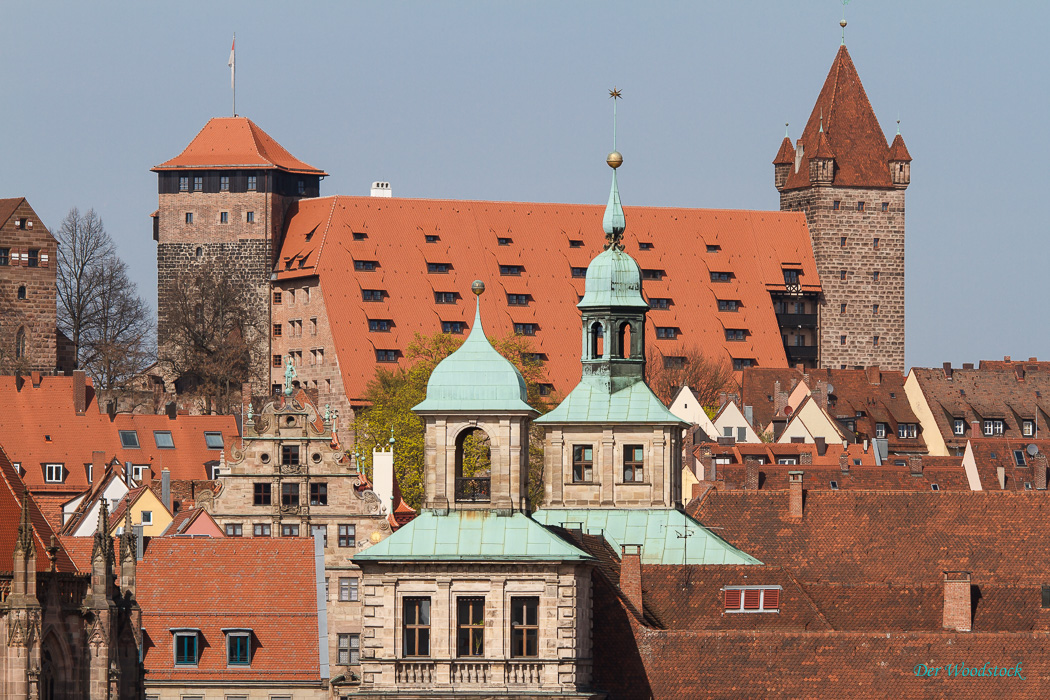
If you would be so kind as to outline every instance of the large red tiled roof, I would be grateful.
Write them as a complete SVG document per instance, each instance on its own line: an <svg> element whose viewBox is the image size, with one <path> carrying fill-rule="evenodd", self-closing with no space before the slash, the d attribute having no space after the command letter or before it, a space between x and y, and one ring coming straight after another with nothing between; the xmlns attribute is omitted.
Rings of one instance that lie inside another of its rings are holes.
<svg viewBox="0 0 1050 700"><path fill-rule="evenodd" d="M716 527L720 537L767 564L788 567L803 582L842 583L884 583L926 585L940 581L944 571L970 571L976 585L1033 585L1046 583L1046 572L1050 566L1050 550L1043 546L1045 520L1050 512L1050 504L1044 492L963 491L925 492L830 491L806 489L803 518L795 520L788 515L789 491L709 491L702 501L691 502L687 510L705 526Z"/></svg>
<svg viewBox="0 0 1050 700"><path fill-rule="evenodd" d="M282 681L320 681L315 564L311 538L152 538L138 567L137 599L143 611L141 624L145 630L144 665L149 679L156 681L216 681L234 684L264 681L276 686ZM196 668L174 667L172 628L197 628L201 632L200 657ZM224 628L249 628L253 631L251 667L227 667Z"/></svg>
<svg viewBox="0 0 1050 700"><path fill-rule="evenodd" d="M538 324L532 346L547 357L547 377L564 395L580 380L579 344L565 341L580 334L580 317L576 305L585 280L572 277L571 268L585 268L604 245L601 205L425 200L341 196L302 200L290 218L275 270L278 280L319 276L348 398L360 399L375 370L375 349L405 350L415 333L440 333L443 321L460 321L469 326L473 311L469 290L472 280L483 279L489 289L482 299L486 331L495 336L509 334L517 322ZM671 298L670 308L650 310L646 342L666 355L679 355L684 347L695 346L714 354L717 359L751 359L761 366L786 366L786 358L769 291L784 288L783 265L800 270L804 291L821 289L804 216L797 212L780 212L627 207L626 247L643 270L661 271L663 279L645 279L643 292L649 298ZM369 333L368 319L393 320L390 333ZM362 303L362 289L386 290L384 301ZM680 334L676 340L656 339L655 327L677 327ZM741 301L739 312L718 312L718 299ZM435 304L434 292L458 293L457 304ZM529 306L508 306L506 294L531 295ZM727 343L725 329L747 329L747 340ZM451 264L448 274L427 274L427 263ZM500 266L522 266L521 275L500 276ZM711 272L731 273L730 282L711 283ZM355 261L377 262L375 271L355 270ZM427 235L439 237L427 244Z"/></svg>
<svg viewBox="0 0 1050 700"><path fill-rule="evenodd" d="M252 121L243 117L211 118L180 155L153 168L154 171L186 169L254 168L259 169L278 169L296 173L313 174L324 176L324 172L297 159Z"/></svg>
<svg viewBox="0 0 1050 700"><path fill-rule="evenodd" d="M835 155L835 171L833 186L892 188L888 165L889 150L885 136L875 116L858 74L844 44L838 52L801 137L803 152L798 169L789 173L785 189L809 187L809 154L826 156L829 149Z"/></svg>
<svg viewBox="0 0 1050 700"><path fill-rule="evenodd" d="M87 466L91 461L93 451L103 451L107 463L114 459L139 465L151 465L154 478L159 478L162 468L168 467L174 479L206 479L209 475L205 464L220 460L221 449L207 449L204 432L222 432L227 449L238 434L234 416L181 416L171 419L164 415L118 414L111 420L107 414L100 413L90 381L86 387L87 405L83 415L76 415L74 403L74 376L44 376L37 387L27 378L21 378L21 389L15 376L0 376L0 394L6 410L0 412L0 443L13 462L21 464L25 482L34 493L40 492L44 497L60 496L64 502L88 489ZM65 480L61 483L46 483L44 466L49 463L65 464ZM136 430L140 447L136 449L122 448L119 434L121 430ZM156 446L154 430L171 432L175 449L161 449ZM60 521L51 520L55 527L61 527Z"/></svg>
<svg viewBox="0 0 1050 700"><path fill-rule="evenodd" d="M29 517L33 528L33 539L35 550L37 571L47 571L51 564L46 550L55 533L36 504L32 496L25 492L25 486L2 448L0 448L0 570L11 570L11 559L18 537L24 498L28 498ZM66 551L60 547L56 554L56 570L63 572L75 572L76 568Z"/></svg>

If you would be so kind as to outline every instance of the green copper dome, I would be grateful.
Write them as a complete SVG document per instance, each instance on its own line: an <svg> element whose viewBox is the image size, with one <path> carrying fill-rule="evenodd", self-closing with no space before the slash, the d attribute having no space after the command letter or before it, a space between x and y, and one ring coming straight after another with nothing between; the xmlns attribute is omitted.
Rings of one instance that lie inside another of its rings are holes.
<svg viewBox="0 0 1050 700"><path fill-rule="evenodd" d="M474 322L470 334L461 347L438 364L432 373L428 383L426 399L411 410L416 411L457 412L521 411L534 412L527 402L527 393L525 381L516 367L497 352L488 341L481 323L479 298Z"/></svg>
<svg viewBox="0 0 1050 700"><path fill-rule="evenodd" d="M642 294L641 271L636 261L624 251L613 247L602 252L592 260L587 270L585 282L585 294L577 306L583 308L603 306L649 308Z"/></svg>

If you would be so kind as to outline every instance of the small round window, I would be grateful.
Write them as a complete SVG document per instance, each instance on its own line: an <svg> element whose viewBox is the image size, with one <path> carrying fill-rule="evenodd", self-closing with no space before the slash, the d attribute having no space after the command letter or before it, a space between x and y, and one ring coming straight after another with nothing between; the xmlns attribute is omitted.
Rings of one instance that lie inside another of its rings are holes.
<svg viewBox="0 0 1050 700"><path fill-rule="evenodd" d="M260 457L261 462L265 464L269 463L270 459L270 455L267 453L262 453Z"/></svg>
<svg viewBox="0 0 1050 700"><path fill-rule="evenodd" d="M311 458L314 463L320 463L322 458L320 453L318 452L314 452L316 453L313 453Z"/></svg>
<svg viewBox="0 0 1050 700"><path fill-rule="evenodd" d="M295 421L294 417L289 415L286 419L286 424L290 426L294 425Z"/></svg>

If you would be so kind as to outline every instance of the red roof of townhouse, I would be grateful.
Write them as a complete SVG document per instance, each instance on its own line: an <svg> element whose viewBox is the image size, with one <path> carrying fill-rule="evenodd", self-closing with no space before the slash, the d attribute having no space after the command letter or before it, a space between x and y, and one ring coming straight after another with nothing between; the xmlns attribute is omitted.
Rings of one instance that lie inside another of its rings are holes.
<svg viewBox="0 0 1050 700"><path fill-rule="evenodd" d="M995 490L1028 491L1046 486L1047 456L1050 452L1050 439L1040 439L1013 437L1011 438L976 438L969 441L970 449L981 485L984 490ZM999 471L1001 467L1003 476L1003 485L999 480ZM1036 473L1042 469L1042 482ZM1034 446L1035 455L1030 452L1030 446Z"/></svg>
<svg viewBox="0 0 1050 700"><path fill-rule="evenodd" d="M115 458L121 462L150 466L153 478L159 478L162 468L168 467L174 479L208 479L207 464L219 461L222 449L208 447L205 433L219 433L227 446L238 433L234 416L178 416L172 419L164 415L116 414L113 418L99 410L91 383L74 376L43 376L35 386L29 378L0 375L0 390L6 409L0 413L0 443L14 462L20 464L25 482L32 491L48 502L49 519L57 528L61 523L61 504L89 488L88 471L94 450L103 452L106 463ZM84 381L84 411L78 414L75 395L77 381ZM47 464L62 464L61 481L48 481Z"/></svg>
<svg viewBox="0 0 1050 700"><path fill-rule="evenodd" d="M0 448L0 570L10 570L9 563L18 538L23 506L28 507L30 521L33 529L33 540L36 556L36 571L47 571L51 564L47 550L55 533L33 498L27 491L24 484L2 448ZM61 545L55 553L55 565L58 572L75 572L77 568Z"/></svg>
<svg viewBox="0 0 1050 700"><path fill-rule="evenodd" d="M320 681L316 580L313 541L305 538L277 538L267 539L162 537L150 540L138 569L136 597L142 609L142 625L145 631L143 662L149 679L159 682L209 682L236 685L263 681L275 686L282 682ZM199 659L195 667L174 666L174 629L198 630ZM230 629L251 630L250 666L227 665L225 632Z"/></svg>
<svg viewBox="0 0 1050 700"><path fill-rule="evenodd" d="M263 169L278 169L290 172L326 176L325 172L307 164L296 158L253 122L245 117L211 118L180 155L154 167L153 171L192 169L252 168Z"/></svg>
<svg viewBox="0 0 1050 700"><path fill-rule="evenodd" d="M892 187L888 162L891 157L889 146L869 101L849 53L844 45L841 45L800 139L801 154L798 167L789 172L785 190L810 187L809 154L819 157L835 157L834 186L888 188ZM900 146L895 146L894 155L908 154L902 138L898 135Z"/></svg>
<svg viewBox="0 0 1050 700"><path fill-rule="evenodd" d="M500 337L518 330L534 334L533 349L544 356L549 381L564 395L580 380L579 344L565 341L581 333L577 302L584 290L583 272L604 245L603 206L515 202L452 201L339 196L300 200L289 219L275 270L277 280L319 277L348 399L360 399L375 370L377 349L403 353L416 333L441 333L444 322L458 322L468 329L474 314L470 284L480 278L489 288L482 301L487 334ZM665 355L677 356L690 346L714 353L716 360L750 360L761 366L784 366L787 360L769 292L784 289L784 269L799 270L803 290L819 292L820 285L804 214L784 212L627 207L625 245L644 273L643 291L653 307L648 315L647 345ZM369 319L392 321L389 332L369 333ZM362 290L380 290L383 301L363 301ZM744 341L726 341L727 329L745 330ZM738 311L719 311L718 300L738 301ZM656 327L674 328L673 338L657 338ZM435 294L449 293L451 303L437 303Z"/></svg>

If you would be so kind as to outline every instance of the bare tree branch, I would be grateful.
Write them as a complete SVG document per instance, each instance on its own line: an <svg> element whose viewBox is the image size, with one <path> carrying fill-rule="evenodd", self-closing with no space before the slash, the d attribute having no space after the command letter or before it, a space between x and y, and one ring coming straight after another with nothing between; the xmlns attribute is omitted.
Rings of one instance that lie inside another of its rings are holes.
<svg viewBox="0 0 1050 700"><path fill-rule="evenodd" d="M83 366L83 335L95 322L92 307L100 282L98 275L99 268L106 259L115 256L113 242L104 227L102 220L92 209L83 215L73 206L62 223L57 235L58 241L57 297L58 327L74 344L76 369Z"/></svg>
<svg viewBox="0 0 1050 700"><path fill-rule="evenodd" d="M717 406L719 402L719 394L728 390L736 384L731 365L724 359L717 359L704 354L699 347L689 346L682 349L679 354L672 357L664 355L656 348L649 344L646 354L646 381L655 394L668 406L682 386L688 386L693 390L702 406Z"/></svg>

